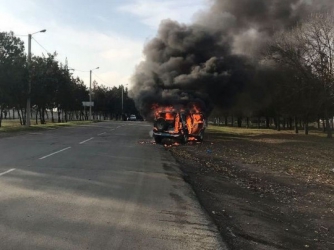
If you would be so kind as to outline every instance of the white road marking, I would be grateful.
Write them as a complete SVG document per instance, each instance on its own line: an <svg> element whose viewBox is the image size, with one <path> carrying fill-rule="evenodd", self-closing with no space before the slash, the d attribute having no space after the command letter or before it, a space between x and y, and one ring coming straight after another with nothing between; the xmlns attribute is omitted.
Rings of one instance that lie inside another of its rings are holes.
<svg viewBox="0 0 334 250"><path fill-rule="evenodd" d="M91 138L86 140L79 143L80 144L84 144L84 143L89 141L95 138L93 137Z"/></svg>
<svg viewBox="0 0 334 250"><path fill-rule="evenodd" d="M40 159L41 160L53 155L54 155L63 151L70 149L72 147L68 147L66 148L65 148L56 152L50 154L42 157L38 159Z"/></svg>
<svg viewBox="0 0 334 250"><path fill-rule="evenodd" d="M101 133L97 135L99 136L107 133L105 132Z"/></svg>
<svg viewBox="0 0 334 250"><path fill-rule="evenodd" d="M2 176L15 170L16 169L11 169L2 173L0 173L0 176Z"/></svg>

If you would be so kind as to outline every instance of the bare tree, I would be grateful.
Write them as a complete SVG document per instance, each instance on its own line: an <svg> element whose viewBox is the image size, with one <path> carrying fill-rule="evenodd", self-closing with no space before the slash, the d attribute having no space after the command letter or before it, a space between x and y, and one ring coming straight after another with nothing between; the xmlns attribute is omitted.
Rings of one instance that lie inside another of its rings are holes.
<svg viewBox="0 0 334 250"><path fill-rule="evenodd" d="M294 94L300 97L304 107L305 123L308 124L308 117L309 113L313 108L324 113L327 124L327 137L331 139L332 133L329 124L329 118L333 111L334 95L334 28L333 24L334 19L333 16L329 15L314 14L309 17L306 22L296 25L292 30L277 34L272 45L271 44L269 53L270 57L281 66L289 68L289 70L293 70L295 79L294 83Z"/></svg>

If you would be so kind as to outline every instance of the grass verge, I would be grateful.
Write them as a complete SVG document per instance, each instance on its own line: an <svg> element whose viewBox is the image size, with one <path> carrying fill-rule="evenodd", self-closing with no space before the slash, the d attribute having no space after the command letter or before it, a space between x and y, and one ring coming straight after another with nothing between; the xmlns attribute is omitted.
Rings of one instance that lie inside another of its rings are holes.
<svg viewBox="0 0 334 250"><path fill-rule="evenodd" d="M15 120L3 120L2 125L2 127L0 127L0 135L3 135L15 133L29 131L36 131L46 129L57 129L55 128L74 126L83 125L92 123L92 121L72 121L65 123L55 123L47 122L46 124L32 125L29 127L24 126L20 125L19 121Z"/></svg>
<svg viewBox="0 0 334 250"><path fill-rule="evenodd" d="M317 131L311 131L310 135L296 134L292 131L283 131L235 128L225 127L210 127L207 131L203 144L193 143L169 149L179 162L187 180L191 184L201 203L211 216L217 225L223 237L228 243L231 249L334 249L334 159L333 155L334 147L334 140L325 138L323 134Z"/></svg>

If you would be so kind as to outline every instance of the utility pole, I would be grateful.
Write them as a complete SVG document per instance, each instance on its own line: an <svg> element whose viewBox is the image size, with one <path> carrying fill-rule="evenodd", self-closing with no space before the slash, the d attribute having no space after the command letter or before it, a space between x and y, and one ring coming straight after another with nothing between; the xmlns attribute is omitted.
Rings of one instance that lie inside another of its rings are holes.
<svg viewBox="0 0 334 250"><path fill-rule="evenodd" d="M89 109L89 115L91 121L92 119L92 93L91 89L92 77L92 72L94 69L92 70L90 70L90 79L89 94L89 104L90 102ZM95 68L95 69L99 69L99 67Z"/></svg>
<svg viewBox="0 0 334 250"><path fill-rule="evenodd" d="M30 120L31 116L31 43L32 35L38 33L43 33L47 31L45 29L31 34L28 34L28 60L27 60L29 76L28 79L28 89L27 98L26 117L26 125L28 128L31 124Z"/></svg>
<svg viewBox="0 0 334 250"><path fill-rule="evenodd" d="M91 95L92 95L91 90L91 80L92 70L90 70L90 80L89 95L89 104L90 102L89 111L89 119L92 120L92 105L91 107L92 102L91 104L92 100Z"/></svg>
<svg viewBox="0 0 334 250"><path fill-rule="evenodd" d="M123 97L124 91L124 87L122 84L122 93L121 98L122 104L121 102L122 106L121 105L122 108L122 110L121 115L123 120Z"/></svg>
<svg viewBox="0 0 334 250"><path fill-rule="evenodd" d="M124 108L124 96L123 98L124 92L124 85L122 85L122 89L121 100L121 107L122 111L121 109L122 113L121 114L123 120L123 114L124 110L123 112ZM128 85L127 83L126 86Z"/></svg>
<svg viewBox="0 0 334 250"><path fill-rule="evenodd" d="M30 34L28 34L28 62L27 60L28 66L28 70L29 74L28 81L27 105L26 110L26 126L29 127L30 127L31 123L30 124L31 112L31 73L30 75L31 67L31 41L32 35Z"/></svg>

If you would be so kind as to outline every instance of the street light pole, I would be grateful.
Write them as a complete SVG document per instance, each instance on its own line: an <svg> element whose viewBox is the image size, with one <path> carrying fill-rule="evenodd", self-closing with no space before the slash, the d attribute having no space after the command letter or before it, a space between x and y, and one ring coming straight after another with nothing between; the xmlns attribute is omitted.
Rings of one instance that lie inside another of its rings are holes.
<svg viewBox="0 0 334 250"><path fill-rule="evenodd" d="M123 99L124 91L124 85L122 85L122 93L121 98L122 104L121 102L122 106L121 104L122 112L122 114L121 115L123 120L123 111L124 107L123 109L124 103L124 97ZM128 85L127 83L126 86Z"/></svg>
<svg viewBox="0 0 334 250"><path fill-rule="evenodd" d="M89 100L90 104L89 109L89 116L91 121L92 119L92 97L91 84L92 72L94 69L90 70L90 79L89 94ZM95 68L95 69L99 69L99 67Z"/></svg>
<svg viewBox="0 0 334 250"><path fill-rule="evenodd" d="M28 67L29 76L28 81L28 91L27 98L26 117L26 125L28 128L31 124L30 120L31 116L31 77L30 73L31 69L31 43L32 35L38 33L43 33L47 31L45 29L31 34L28 34L28 57L27 61Z"/></svg>
<svg viewBox="0 0 334 250"><path fill-rule="evenodd" d="M26 126L28 127L31 125L30 120L31 114L30 110L31 104L31 78L29 73L28 84L28 94L27 99L26 116ZM30 34L28 34L28 58L27 62L28 66L28 71L30 74L31 62L31 41L32 35Z"/></svg>
<svg viewBox="0 0 334 250"><path fill-rule="evenodd" d="M124 89L124 85L122 85L122 96L121 94L122 99L121 97L122 103L122 110L121 115L123 120L123 99Z"/></svg>

